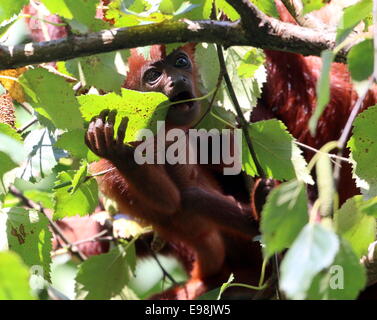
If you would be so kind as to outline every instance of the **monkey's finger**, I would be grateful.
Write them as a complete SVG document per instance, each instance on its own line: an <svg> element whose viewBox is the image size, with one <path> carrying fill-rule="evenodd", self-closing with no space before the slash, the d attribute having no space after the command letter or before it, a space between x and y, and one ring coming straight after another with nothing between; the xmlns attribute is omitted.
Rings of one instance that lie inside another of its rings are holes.
<svg viewBox="0 0 377 320"><path fill-rule="evenodd" d="M116 112L115 113L114 110L109 113L107 121L105 124L104 130L106 146L108 150L112 149L114 145L114 127Z"/></svg>
<svg viewBox="0 0 377 320"><path fill-rule="evenodd" d="M109 114L110 110L108 109L104 109L106 110L102 110L100 113L99 118L101 118L103 122L104 124L106 120L106 118Z"/></svg>
<svg viewBox="0 0 377 320"><path fill-rule="evenodd" d="M118 144L123 144L126 132L128 125L129 120L128 117L124 117L121 122L118 128L117 137Z"/></svg>
<svg viewBox="0 0 377 320"><path fill-rule="evenodd" d="M102 153L106 151L106 143L104 135L104 123L102 119L100 118L96 118L98 119L94 122L95 138L96 144L96 148Z"/></svg>
<svg viewBox="0 0 377 320"><path fill-rule="evenodd" d="M115 110L112 110L109 112L107 122L112 125L116 124L115 123L115 119L117 114L117 110L113 109Z"/></svg>
<svg viewBox="0 0 377 320"><path fill-rule="evenodd" d="M88 130L86 134L85 135L85 142L88 147L95 153L96 153L97 155L98 151L96 147L94 132L94 122L90 122Z"/></svg>

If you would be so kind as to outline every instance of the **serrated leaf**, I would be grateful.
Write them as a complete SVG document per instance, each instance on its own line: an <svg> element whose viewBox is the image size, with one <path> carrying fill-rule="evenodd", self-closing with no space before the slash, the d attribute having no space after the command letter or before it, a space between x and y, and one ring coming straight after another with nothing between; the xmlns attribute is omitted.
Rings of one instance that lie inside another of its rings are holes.
<svg viewBox="0 0 377 320"><path fill-rule="evenodd" d="M308 208L307 204L308 200L305 185L297 180L293 180L282 184L272 190L268 196L267 201L263 208L262 213L261 222L262 242L264 245L264 252L266 257L270 257L275 253L280 253L283 249L291 247L290 246L301 230L308 221Z"/></svg>
<svg viewBox="0 0 377 320"><path fill-rule="evenodd" d="M366 284L366 276L364 268L359 262L358 258L347 243L345 240L340 242L340 249L331 266L324 271L320 272L313 280L311 287L308 292L307 299L320 300L344 300L355 299Z"/></svg>
<svg viewBox="0 0 377 320"><path fill-rule="evenodd" d="M7 235L9 248L13 251L17 252L23 260L29 267L38 266L43 267L43 275L46 280L50 282L50 271L52 242L52 235L49 229L49 221L42 213L34 210L26 210L22 208L14 207L3 209L3 212L7 214Z"/></svg>
<svg viewBox="0 0 377 320"><path fill-rule="evenodd" d="M102 96L94 95L89 95L81 96L78 98L81 105L80 109L85 120L89 121L95 116L99 115L102 110L106 109L113 110L113 109L117 110L117 117L115 127L115 133L122 118L126 116L129 118L125 141L128 142L135 141L140 130L146 128L150 129L154 132L156 132L156 121L165 119L168 108L168 104L165 104L168 100L166 96L161 93L153 92L140 92L126 89L122 89L121 95L117 95L114 93L107 94Z"/></svg>
<svg viewBox="0 0 377 320"><path fill-rule="evenodd" d="M344 9L342 17L338 25L336 40L338 44L342 42L352 31L354 27L360 23L364 19L371 15L373 5L372 0L362 0L353 5L348 7Z"/></svg>
<svg viewBox="0 0 377 320"><path fill-rule="evenodd" d="M377 196L377 164L375 160L377 156L377 146L375 142L377 141L377 132L375 129L375 125L377 122L377 106L373 106L364 111L357 116L353 124L353 134L350 139L347 146L350 148L353 160L353 173L361 179L362 179L366 182L369 189L369 196Z"/></svg>
<svg viewBox="0 0 377 320"><path fill-rule="evenodd" d="M0 300L31 300L35 299L30 295L29 278L29 270L24 264L21 259L16 253L7 251L9 252L0 252Z"/></svg>
<svg viewBox="0 0 377 320"><path fill-rule="evenodd" d="M256 105L257 100L260 96L262 86L266 79L265 67L261 64L254 73L254 77L252 79L239 76L239 70L245 62L245 59L250 51L250 47L231 47L225 51L227 70L237 97L239 104L244 107L246 111L251 111L250 106ZM224 94L223 104L225 108L234 111L232 99L230 97L227 90L224 90L223 96Z"/></svg>
<svg viewBox="0 0 377 320"><path fill-rule="evenodd" d="M260 164L267 177L273 178L279 180L291 180L297 177L298 180L311 184L314 183L306 167L306 162L301 153L301 151L294 142L294 138L288 133L285 126L280 120L272 120L260 121L249 125L249 132L254 149ZM243 168L248 175L256 176L256 168L248 148L245 137L243 137L242 146L242 154Z"/></svg>
<svg viewBox="0 0 377 320"><path fill-rule="evenodd" d="M336 235L332 232L326 229L321 225L317 223L308 223L302 230L285 256L281 264L281 270L280 287L290 299L303 299L307 297L307 293L311 285L313 279L319 272L328 267L334 260L339 248L339 241Z"/></svg>
<svg viewBox="0 0 377 320"><path fill-rule="evenodd" d="M29 70L20 77L20 83L23 85L25 92L29 97L28 101L32 104L35 110L54 123L57 128L64 129L75 129L82 128L83 125L81 116L78 108L79 106L71 86L62 78L42 68L36 68L38 69Z"/></svg>
<svg viewBox="0 0 377 320"><path fill-rule="evenodd" d="M121 87L125 79L125 75L118 73L116 62L116 52L99 54L72 60L66 62L66 69L78 79L79 79L85 88L89 88L93 86L98 89L101 89L105 91L111 91L120 92Z"/></svg>
<svg viewBox="0 0 377 320"><path fill-rule="evenodd" d="M368 201L363 200L363 196L358 195L349 199L343 204L341 208L334 213L334 224L337 232L345 239L349 242L357 256L359 258L368 252L368 247L375 239L376 222L374 216L368 216L367 213L370 213L371 206L367 203L371 201ZM377 209L375 205L374 213L377 214ZM372 199L374 206L376 203L375 199Z"/></svg>
<svg viewBox="0 0 377 320"><path fill-rule="evenodd" d="M361 81L367 79L373 73L374 67L374 47L372 39L368 39L359 43L352 47L348 54L347 59L348 65L351 75L352 79L356 81Z"/></svg>
<svg viewBox="0 0 377 320"><path fill-rule="evenodd" d="M76 279L79 286L77 289L77 294L84 297L85 300L108 300L120 294L129 281L132 271L132 267L129 262L129 252L120 246L117 246L108 253L91 257L80 265Z"/></svg>
<svg viewBox="0 0 377 320"><path fill-rule="evenodd" d="M92 213L95 209L97 205L98 201L98 187L95 179L91 179L83 183L79 186L74 194L72 194L69 192L71 185L61 188L57 189L54 195L55 203L53 219L61 219L67 216L73 216L78 215L83 216ZM71 184L75 174L72 170L67 172L60 172L58 176L58 180L55 185L58 185L70 182Z"/></svg>
<svg viewBox="0 0 377 320"><path fill-rule="evenodd" d="M318 121L328 103L330 99L330 70L334 57L334 53L329 50L324 50L321 54L322 64L321 73L318 81L316 85L316 90L317 100L316 107L309 121L309 128L313 137L315 135Z"/></svg>
<svg viewBox="0 0 377 320"><path fill-rule="evenodd" d="M14 15L19 14L22 8L29 3L29 0L2 0L0 6L0 23L13 17Z"/></svg>
<svg viewBox="0 0 377 320"><path fill-rule="evenodd" d="M260 49L253 48L246 53L242 59L242 61L239 66L237 70L239 77L245 79L249 78L253 78L255 75L257 70L262 66L265 61L265 56L263 52L264 51L258 50Z"/></svg>

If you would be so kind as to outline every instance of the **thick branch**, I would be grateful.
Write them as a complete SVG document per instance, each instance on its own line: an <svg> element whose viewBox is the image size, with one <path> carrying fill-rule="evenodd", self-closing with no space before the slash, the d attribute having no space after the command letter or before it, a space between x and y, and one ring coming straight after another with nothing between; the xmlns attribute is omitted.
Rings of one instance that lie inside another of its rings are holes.
<svg viewBox="0 0 377 320"><path fill-rule="evenodd" d="M243 28L239 22L232 23L208 20L200 21L171 21L155 24L108 30L84 35L79 35L57 40L19 45L12 47L0 46L0 70L19 67L32 64L55 61L64 60L101 53L160 43L191 42L201 42L216 43L226 47L238 45L245 45L268 49L288 51L309 55L319 55L322 50L335 47L335 35L281 22L263 14L248 0L228 0L241 14L244 24ZM345 61L345 51L336 56L338 61Z"/></svg>
<svg viewBox="0 0 377 320"><path fill-rule="evenodd" d="M313 55L320 56L321 52L326 49L333 49L335 46L335 34L324 30L312 29L286 23L266 15L262 12L249 0L227 0L228 3L233 6L236 11L240 14L243 27L245 28L246 34L253 46L265 49L273 49L283 51L288 51L305 55ZM342 51L337 55L335 60L341 62L345 62L349 48Z"/></svg>

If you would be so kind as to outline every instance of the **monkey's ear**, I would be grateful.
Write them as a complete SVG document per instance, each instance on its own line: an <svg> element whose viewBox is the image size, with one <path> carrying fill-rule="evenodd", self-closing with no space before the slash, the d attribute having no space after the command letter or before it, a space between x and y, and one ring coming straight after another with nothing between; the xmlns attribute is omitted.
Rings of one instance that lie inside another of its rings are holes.
<svg viewBox="0 0 377 320"><path fill-rule="evenodd" d="M185 52L190 58L193 62L194 61L195 53L195 51L196 43L189 43L181 47L181 50Z"/></svg>

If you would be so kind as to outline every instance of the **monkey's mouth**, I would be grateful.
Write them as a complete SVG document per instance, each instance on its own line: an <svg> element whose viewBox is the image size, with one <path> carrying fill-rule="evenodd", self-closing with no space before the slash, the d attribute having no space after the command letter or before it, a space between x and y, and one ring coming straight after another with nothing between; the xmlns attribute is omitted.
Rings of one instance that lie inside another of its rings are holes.
<svg viewBox="0 0 377 320"><path fill-rule="evenodd" d="M194 106L196 101L190 101L180 102L181 101L187 100L195 98L195 97L191 92L187 91L184 91L179 93L170 99L171 102L178 102L178 103L172 105L175 109L179 109L178 108L183 111L189 110L190 109Z"/></svg>

